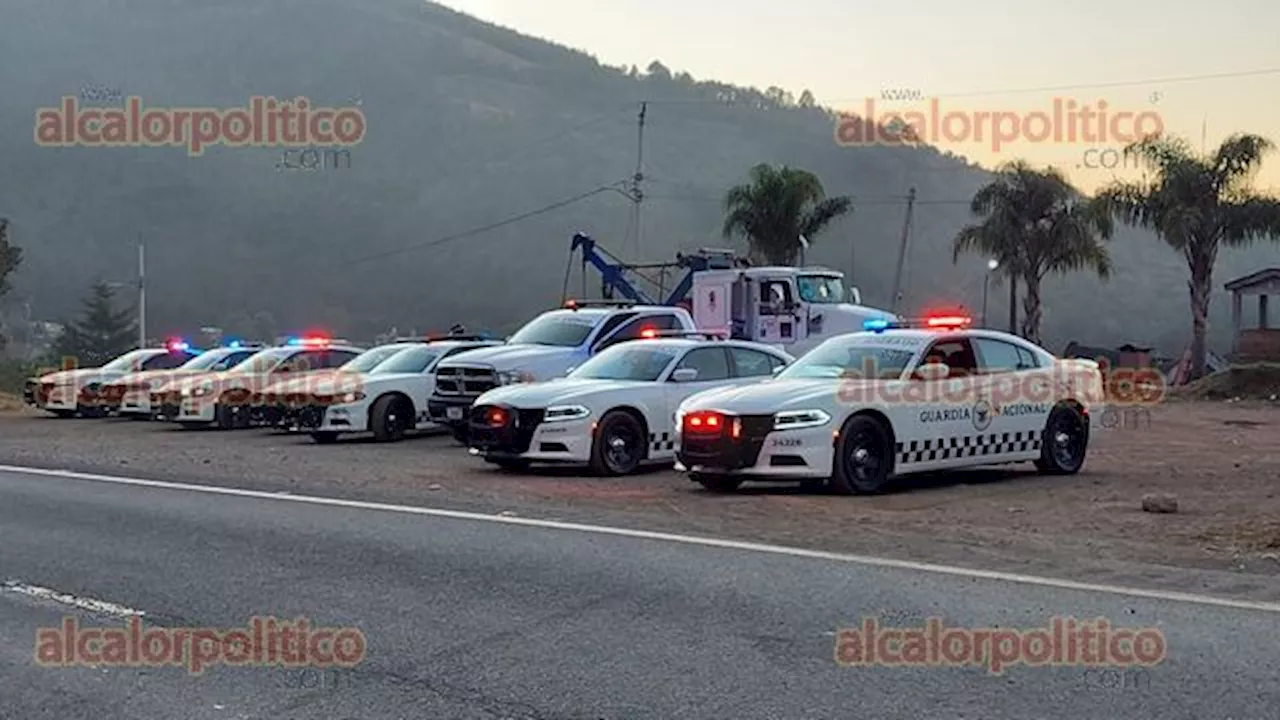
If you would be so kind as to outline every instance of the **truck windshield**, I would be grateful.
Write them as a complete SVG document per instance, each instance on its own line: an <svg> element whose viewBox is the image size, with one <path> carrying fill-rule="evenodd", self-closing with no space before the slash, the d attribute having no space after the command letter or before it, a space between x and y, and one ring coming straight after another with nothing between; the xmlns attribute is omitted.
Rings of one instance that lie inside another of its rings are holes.
<svg viewBox="0 0 1280 720"><path fill-rule="evenodd" d="M817 304L831 304L844 302L845 291L842 278L828 275L801 275L797 277L798 293L801 300L808 303Z"/></svg>
<svg viewBox="0 0 1280 720"><path fill-rule="evenodd" d="M781 379L848 378L899 379L914 354L913 350L905 349L867 342L861 339L840 339L823 343L777 375Z"/></svg>
<svg viewBox="0 0 1280 720"><path fill-rule="evenodd" d="M594 314L576 313L557 313L543 315L527 324L509 339L509 344L532 344L568 347L578 347L584 343L602 316Z"/></svg>
<svg viewBox="0 0 1280 720"><path fill-rule="evenodd" d="M642 347L633 342L611 348L600 353L580 366L568 375L569 378L582 379L620 380L650 382L657 380L676 356L677 350L651 346Z"/></svg>

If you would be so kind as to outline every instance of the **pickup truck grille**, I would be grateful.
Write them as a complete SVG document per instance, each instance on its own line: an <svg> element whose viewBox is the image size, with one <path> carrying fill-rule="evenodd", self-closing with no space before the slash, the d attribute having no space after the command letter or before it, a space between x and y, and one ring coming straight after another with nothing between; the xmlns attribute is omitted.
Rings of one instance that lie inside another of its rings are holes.
<svg viewBox="0 0 1280 720"><path fill-rule="evenodd" d="M493 369L476 367L439 367L436 373L435 393L444 396L478 396L498 386L498 381L496 373Z"/></svg>

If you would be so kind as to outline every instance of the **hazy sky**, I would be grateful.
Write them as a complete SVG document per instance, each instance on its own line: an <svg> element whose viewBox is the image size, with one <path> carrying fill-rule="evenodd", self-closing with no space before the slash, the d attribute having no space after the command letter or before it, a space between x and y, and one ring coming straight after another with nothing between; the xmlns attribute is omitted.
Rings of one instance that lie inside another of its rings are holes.
<svg viewBox="0 0 1280 720"><path fill-rule="evenodd" d="M495 23L589 52L607 64L645 66L656 58L674 71L760 88L776 84L798 95L806 87L825 105L854 110L864 107L865 98L876 98L877 110L929 111L929 100L890 103L878 99L884 89L904 89L937 98L941 111L970 116L975 112L1052 113L1054 98L1092 105L1104 99L1112 112L1158 112L1164 130L1211 145L1233 131L1259 132L1280 143L1280 3L1275 0L1227 0L1217 3L1079 0L1069 3L986 0L974 4L924 0L901 4L823 0L443 0L443 4ZM1114 153L1124 142L1031 143L1023 139L994 152L988 135L983 142L939 140L938 144L986 165L1019 156L1066 169L1080 186L1090 189L1114 176L1133 177L1139 171ZM1280 156L1277 152L1265 166L1258 185L1280 189Z"/></svg>

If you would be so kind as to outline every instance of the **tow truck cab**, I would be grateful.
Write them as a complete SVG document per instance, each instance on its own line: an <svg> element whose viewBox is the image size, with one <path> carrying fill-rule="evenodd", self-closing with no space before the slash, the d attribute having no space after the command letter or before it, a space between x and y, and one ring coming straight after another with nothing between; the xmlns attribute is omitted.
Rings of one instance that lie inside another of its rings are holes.
<svg viewBox="0 0 1280 720"><path fill-rule="evenodd" d="M754 267L704 270L694 272L688 303L698 329L709 332L728 335L735 338L779 346L796 357L831 337L862 330L866 321L876 319L892 320L895 316L884 311L862 305L858 288L846 287L842 273L827 268Z"/></svg>
<svg viewBox="0 0 1280 720"><path fill-rule="evenodd" d="M466 437L467 411L481 394L502 385L549 380L560 377L598 352L619 343L672 331L695 331L694 319L685 308L612 301L570 301L565 308L545 312L526 324L503 345L463 352L440 362L436 369L435 389L428 405L430 420L449 427L460 440Z"/></svg>

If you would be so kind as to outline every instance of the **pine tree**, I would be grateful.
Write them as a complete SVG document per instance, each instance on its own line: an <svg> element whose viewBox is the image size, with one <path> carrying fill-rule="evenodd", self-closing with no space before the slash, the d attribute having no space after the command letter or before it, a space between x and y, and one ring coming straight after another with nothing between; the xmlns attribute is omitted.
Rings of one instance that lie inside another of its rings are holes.
<svg viewBox="0 0 1280 720"><path fill-rule="evenodd" d="M0 217L0 297L4 296L10 288L8 276L18 268L22 258L22 254L20 248L10 245L8 238L8 232L9 222L6 218Z"/></svg>
<svg viewBox="0 0 1280 720"><path fill-rule="evenodd" d="M116 309L113 289L104 282L95 284L83 302L82 314L79 319L68 324L58 347L59 355L64 358L73 357L80 367L97 367L134 348L137 329L132 309Z"/></svg>

